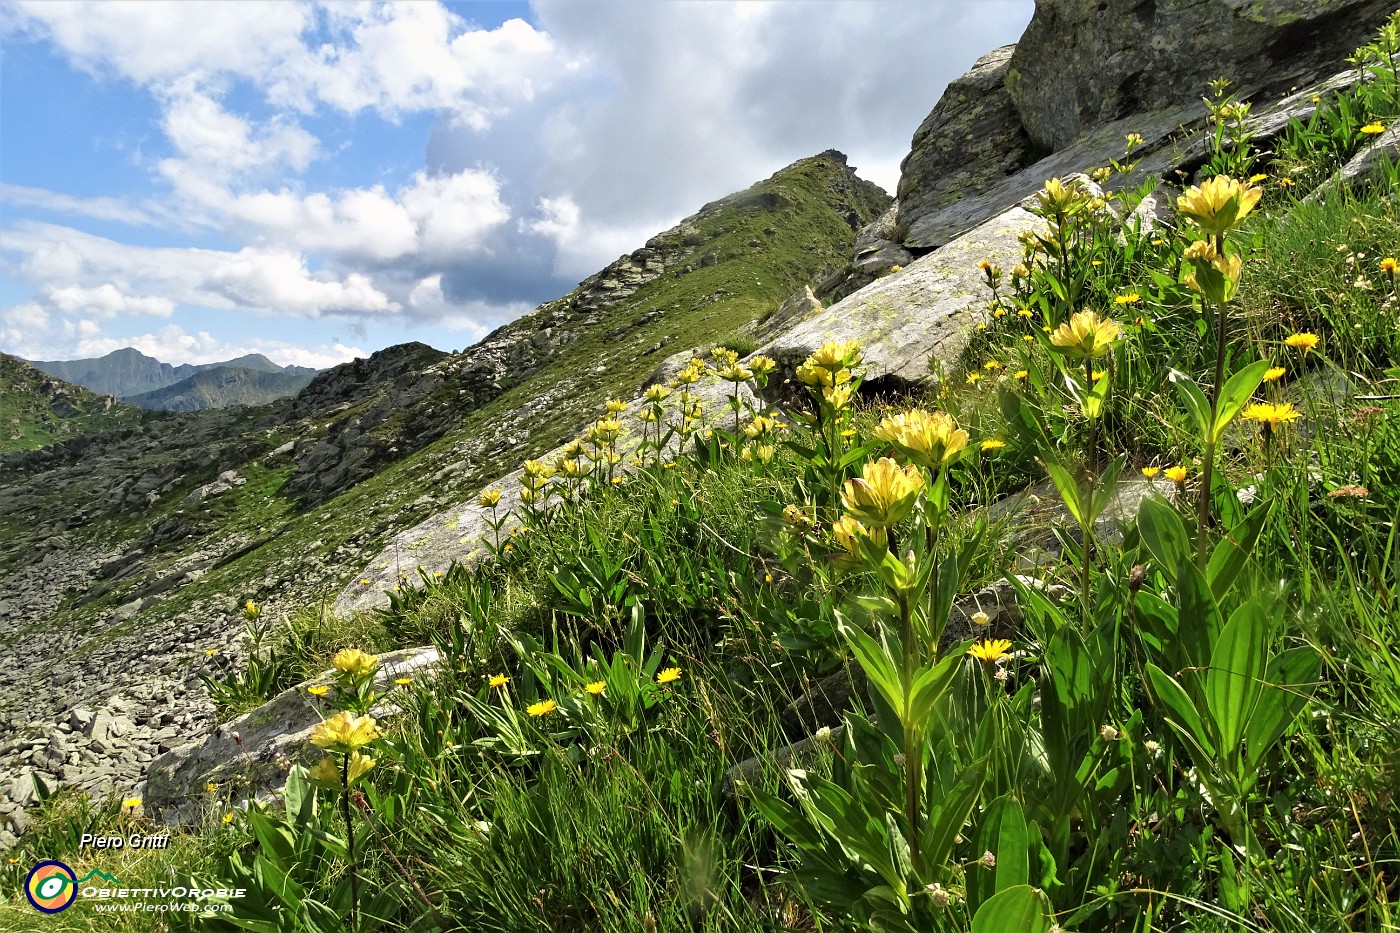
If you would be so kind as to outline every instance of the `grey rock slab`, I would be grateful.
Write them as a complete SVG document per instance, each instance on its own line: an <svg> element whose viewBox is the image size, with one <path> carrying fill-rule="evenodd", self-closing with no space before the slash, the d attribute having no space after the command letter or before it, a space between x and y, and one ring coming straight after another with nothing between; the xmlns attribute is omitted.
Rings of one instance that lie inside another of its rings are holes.
<svg viewBox="0 0 1400 933"><path fill-rule="evenodd" d="M795 367L826 340L859 340L863 348L867 379L913 385L931 381L930 358L951 365L966 344L977 323L983 320L992 295L977 264L983 260L1009 268L1021 259L1022 247L1017 238L1024 232L1038 228L1039 219L1019 207L1013 207L900 270L879 279L802 322L757 351L775 357L786 369Z"/></svg>
<svg viewBox="0 0 1400 933"><path fill-rule="evenodd" d="M1400 161L1400 123L1396 123L1363 149L1341 168L1329 183L1309 193L1304 200L1308 202L1318 201L1339 190L1377 181L1384 177L1386 166Z"/></svg>
<svg viewBox="0 0 1400 933"><path fill-rule="evenodd" d="M286 760L310 765L324 754L309 741L312 728L335 713L333 705L307 694L307 686L331 680L330 671L282 692L262 706L221 726L203 740L161 754L148 767L143 802L147 812L171 825L186 823L204 815L208 808L207 784L214 783L233 788L237 794L255 799L280 790L286 779ZM370 712L379 720L396 711L392 701L393 680L433 667L440 657L435 647L418 647L382 654L375 678L375 690L383 697Z"/></svg>

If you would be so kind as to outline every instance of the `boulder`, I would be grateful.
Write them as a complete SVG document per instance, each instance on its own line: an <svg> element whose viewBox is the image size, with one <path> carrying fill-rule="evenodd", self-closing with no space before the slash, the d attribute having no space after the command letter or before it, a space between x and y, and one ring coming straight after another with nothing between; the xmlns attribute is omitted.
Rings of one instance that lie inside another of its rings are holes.
<svg viewBox="0 0 1400 933"><path fill-rule="evenodd" d="M930 359L950 365L966 344L992 295L977 264L984 259L1009 269L1023 255L1018 235L1037 226L1038 218L1015 206L896 272L881 278L800 323L760 349L790 371L825 341L859 339L864 350L867 381L905 387L931 381Z"/></svg>
<svg viewBox="0 0 1400 933"><path fill-rule="evenodd" d="M331 681L331 671L281 693L259 708L217 728L203 740L159 755L149 766L143 800L147 813L172 825L187 823L208 815L210 796L205 788L210 782L235 789L238 794L254 800L279 791L285 783L288 762L314 763L324 754L309 741L313 727L336 712L331 704L307 694L307 686ZM440 655L435 647L420 647L382 654L375 680L375 690L385 697L370 711L378 719L397 711L392 701L393 681L436 664Z"/></svg>
<svg viewBox="0 0 1400 933"><path fill-rule="evenodd" d="M1393 125L1362 150L1340 169L1330 183L1310 192L1304 200L1310 202L1324 198L1330 191L1360 186L1382 180L1388 163L1400 162L1400 122Z"/></svg>
<svg viewBox="0 0 1400 933"><path fill-rule="evenodd" d="M1372 35L1394 8L1394 0L1197 0L1193 2L1162 2L1158 0L1038 0L1032 20L1008 60L1004 82L1030 140L1049 151L1065 147L1088 129L1132 115L1198 102L1210 80L1225 76L1240 92L1277 92L1331 72Z"/></svg>

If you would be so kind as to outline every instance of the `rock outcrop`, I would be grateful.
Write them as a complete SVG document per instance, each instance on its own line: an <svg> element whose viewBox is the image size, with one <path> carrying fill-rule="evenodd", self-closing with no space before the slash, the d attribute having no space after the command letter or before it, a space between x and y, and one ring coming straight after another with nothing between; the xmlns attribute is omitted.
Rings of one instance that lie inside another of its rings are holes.
<svg viewBox="0 0 1400 933"><path fill-rule="evenodd" d="M1047 150L1061 150L1087 131L1122 118L1198 102L1208 81L1221 77L1231 80L1233 89L1250 96L1269 96L1335 71L1356 48L1368 40L1394 7L1393 0L1198 0L1191 2L1152 0L1037 0L1036 12L1011 57L1004 81L1026 134Z"/></svg>

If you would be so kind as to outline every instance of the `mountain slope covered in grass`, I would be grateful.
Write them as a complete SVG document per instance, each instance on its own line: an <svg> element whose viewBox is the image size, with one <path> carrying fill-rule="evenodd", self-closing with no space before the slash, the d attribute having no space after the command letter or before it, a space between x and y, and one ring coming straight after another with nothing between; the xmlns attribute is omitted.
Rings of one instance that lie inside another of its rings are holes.
<svg viewBox="0 0 1400 933"><path fill-rule="evenodd" d="M56 441L102 432L112 428L140 423L142 413L136 408L51 377L18 358L0 353L0 452L35 449Z"/></svg>

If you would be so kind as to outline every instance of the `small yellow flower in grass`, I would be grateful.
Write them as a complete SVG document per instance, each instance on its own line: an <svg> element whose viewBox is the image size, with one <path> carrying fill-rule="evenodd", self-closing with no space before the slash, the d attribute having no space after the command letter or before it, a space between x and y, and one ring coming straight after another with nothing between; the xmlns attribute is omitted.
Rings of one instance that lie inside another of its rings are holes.
<svg viewBox="0 0 1400 933"><path fill-rule="evenodd" d="M1271 431L1275 429L1281 424L1285 424L1298 419L1302 414L1290 403L1273 404L1269 403L1252 403L1244 408L1241 414L1242 419L1257 421L1266 426Z"/></svg>
<svg viewBox="0 0 1400 933"><path fill-rule="evenodd" d="M331 718L316 725L312 732L311 741L319 747L342 753L348 753L368 744L381 736L375 720L371 715L358 716L348 711L341 711Z"/></svg>
<svg viewBox="0 0 1400 933"><path fill-rule="evenodd" d="M1184 484L1188 473L1187 469L1183 466L1168 467L1164 472L1166 478L1179 485Z"/></svg>
<svg viewBox="0 0 1400 933"><path fill-rule="evenodd" d="M1278 183L1280 187L1287 188L1293 187L1295 183L1291 178L1287 177L1280 178Z"/></svg>
<svg viewBox="0 0 1400 933"><path fill-rule="evenodd" d="M1256 184L1266 181L1269 176L1265 173L1259 173L1250 177L1250 182Z"/></svg>
<svg viewBox="0 0 1400 933"><path fill-rule="evenodd" d="M1272 367L1267 369L1262 378L1263 382L1272 383L1278 381L1282 376L1286 374L1286 369L1283 367Z"/></svg>
<svg viewBox="0 0 1400 933"><path fill-rule="evenodd" d="M986 664L994 663L1008 656L1012 644L1010 640L1002 639L989 640L985 639L976 643L968 649L968 654Z"/></svg>
<svg viewBox="0 0 1400 933"><path fill-rule="evenodd" d="M1022 318L1029 319L1033 317L1033 312L1029 309L1024 308L1017 311L1017 315Z"/></svg>
<svg viewBox="0 0 1400 933"><path fill-rule="evenodd" d="M1143 476L1149 479L1153 479L1160 472L1161 468L1157 466L1148 466L1141 469Z"/></svg>
<svg viewBox="0 0 1400 933"><path fill-rule="evenodd" d="M1028 378L1029 374L1028 370L1023 369L1017 371L1013 374L1013 378L1020 380L1024 380Z"/></svg>
<svg viewBox="0 0 1400 933"><path fill-rule="evenodd" d="M1366 135L1378 135L1384 133L1386 128L1382 122L1378 121L1374 121L1361 127L1359 132Z"/></svg>
<svg viewBox="0 0 1400 933"><path fill-rule="evenodd" d="M997 308L993 313L994 318L998 318L1005 317L1007 313L1006 309L1002 308Z"/></svg>
<svg viewBox="0 0 1400 933"><path fill-rule="evenodd" d="M1309 352L1316 348L1320 341L1320 337L1314 333L1308 332L1292 334L1283 341L1289 347L1303 350L1305 356Z"/></svg>
<svg viewBox="0 0 1400 933"><path fill-rule="evenodd" d="M495 507L499 503L502 494L500 489L491 488L482 491L478 497L477 504L482 507L489 508Z"/></svg>
<svg viewBox="0 0 1400 933"><path fill-rule="evenodd" d="M403 677L395 679L395 684L402 686L408 685L412 683L411 678Z"/></svg>
<svg viewBox="0 0 1400 933"><path fill-rule="evenodd" d="M138 797L133 797L131 798L127 798L122 801L122 805L123 809L134 809L142 804L142 798Z"/></svg>
<svg viewBox="0 0 1400 933"><path fill-rule="evenodd" d="M989 615L985 612L980 610L970 615L970 621L974 624L980 626L985 626L989 625L991 620Z"/></svg>
<svg viewBox="0 0 1400 933"><path fill-rule="evenodd" d="M999 361L993 360L988 360L983 364L983 368L988 371L995 371L1001 369L1002 365Z"/></svg>
<svg viewBox="0 0 1400 933"><path fill-rule="evenodd" d="M1093 382L1097 382L1104 378L1107 374L1107 370L1098 370L1091 373Z"/></svg>
<svg viewBox="0 0 1400 933"><path fill-rule="evenodd" d="M1115 304L1122 306L1137 304L1142 300L1138 293L1127 293L1114 297Z"/></svg>
<svg viewBox="0 0 1400 933"><path fill-rule="evenodd" d="M206 649L204 653L208 657L217 654L217 649L211 649Z"/></svg>
<svg viewBox="0 0 1400 933"><path fill-rule="evenodd" d="M347 648L337 652L332 661L333 667L338 671L355 679L361 679L370 675L380 663L377 656L352 648Z"/></svg>
<svg viewBox="0 0 1400 933"><path fill-rule="evenodd" d="M369 585L372 581L368 578L360 578L358 581L359 585Z"/></svg>
<svg viewBox="0 0 1400 933"><path fill-rule="evenodd" d="M603 681L594 681L585 685L586 692L595 696L602 694L606 688L606 683Z"/></svg>
<svg viewBox="0 0 1400 933"><path fill-rule="evenodd" d="M673 667L664 669L656 675L656 680L658 684L666 684L671 683L677 680L681 677L681 671L679 667Z"/></svg>
<svg viewBox="0 0 1400 933"><path fill-rule="evenodd" d="M1394 276L1400 267L1400 262L1394 257L1387 257L1380 260L1379 267L1381 271L1389 275Z"/></svg>
<svg viewBox="0 0 1400 933"><path fill-rule="evenodd" d="M219 789L217 784L212 782L206 783L206 792L213 794L218 792Z"/></svg>
<svg viewBox="0 0 1400 933"><path fill-rule="evenodd" d="M548 699L534 703L527 707L527 713L532 717L542 717L554 711L557 707L556 702L552 699Z"/></svg>
<svg viewBox="0 0 1400 933"><path fill-rule="evenodd" d="M605 405L606 410L611 414L619 414L627 409L627 403L618 398L608 399Z"/></svg>
<svg viewBox="0 0 1400 933"><path fill-rule="evenodd" d="M307 693L316 697L324 697L328 692L330 688L326 685L316 685L307 688Z"/></svg>
<svg viewBox="0 0 1400 933"><path fill-rule="evenodd" d="M489 678L489 685L492 689L501 687L508 683L510 678L503 674L497 674Z"/></svg>
<svg viewBox="0 0 1400 933"><path fill-rule="evenodd" d="M1058 351L1075 358L1097 358L1110 351L1121 332L1121 323L1108 318L1101 318L1093 311L1083 311L1075 314L1051 334L1050 342Z"/></svg>
<svg viewBox="0 0 1400 933"><path fill-rule="evenodd" d="M222 817L221 822L225 825L231 824L234 819L234 813L228 812Z"/></svg>
<svg viewBox="0 0 1400 933"><path fill-rule="evenodd" d="M980 447L982 451L992 451L1006 447L1006 442L996 438L991 438L981 442Z"/></svg>
<svg viewBox="0 0 1400 933"><path fill-rule="evenodd" d="M258 616L260 613L260 609L254 601L250 599L245 604L244 610L246 615L247 615L251 618Z"/></svg>

